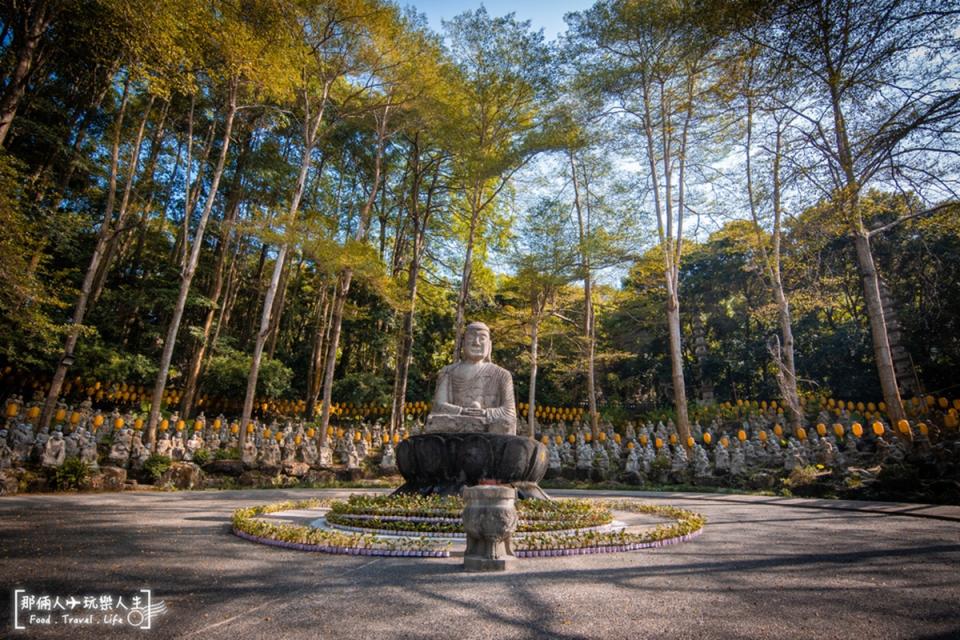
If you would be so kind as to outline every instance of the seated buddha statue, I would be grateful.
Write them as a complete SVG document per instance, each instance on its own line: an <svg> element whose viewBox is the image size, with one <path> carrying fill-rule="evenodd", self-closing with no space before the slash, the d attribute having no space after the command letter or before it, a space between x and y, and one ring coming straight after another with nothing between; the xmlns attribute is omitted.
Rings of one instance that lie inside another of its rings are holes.
<svg viewBox="0 0 960 640"><path fill-rule="evenodd" d="M492 363L490 356L492 349L489 328L484 323L474 322L466 327L460 347L460 360L441 370L426 427L427 432L483 432L516 435L516 411L512 377L508 371Z"/></svg>

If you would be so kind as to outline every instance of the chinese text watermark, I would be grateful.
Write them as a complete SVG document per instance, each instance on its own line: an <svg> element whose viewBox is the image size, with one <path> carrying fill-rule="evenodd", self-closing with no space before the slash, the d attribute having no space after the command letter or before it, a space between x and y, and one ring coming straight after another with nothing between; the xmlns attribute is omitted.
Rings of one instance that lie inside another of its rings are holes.
<svg viewBox="0 0 960 640"><path fill-rule="evenodd" d="M31 628L57 626L103 626L118 627L123 626L141 629L151 629L154 618L168 610L163 600L154 600L151 589L142 589L128 594L64 594L33 593L26 589L14 589L14 630L24 630Z"/></svg>

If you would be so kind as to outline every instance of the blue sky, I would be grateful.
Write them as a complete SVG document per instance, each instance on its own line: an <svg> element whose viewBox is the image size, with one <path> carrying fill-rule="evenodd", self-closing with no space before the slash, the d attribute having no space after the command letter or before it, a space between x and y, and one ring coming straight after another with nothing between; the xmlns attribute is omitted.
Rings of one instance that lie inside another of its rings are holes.
<svg viewBox="0 0 960 640"><path fill-rule="evenodd" d="M513 12L519 20L530 20L534 29L543 29L546 40L552 40L567 29L562 16L566 13L585 9L593 5L593 0L527 0L520 2L515 0L440 0L400 0L400 5L410 5L416 7L418 11L427 15L431 28L441 33L441 20L447 20L467 10L474 10L483 5L491 16L500 16Z"/></svg>

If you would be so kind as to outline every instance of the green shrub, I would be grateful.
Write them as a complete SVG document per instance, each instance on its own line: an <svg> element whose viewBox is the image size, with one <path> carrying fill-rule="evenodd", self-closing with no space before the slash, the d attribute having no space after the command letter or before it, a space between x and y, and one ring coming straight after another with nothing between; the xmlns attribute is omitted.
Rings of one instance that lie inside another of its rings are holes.
<svg viewBox="0 0 960 640"><path fill-rule="evenodd" d="M795 489L811 485L817 482L820 475L819 469L813 465L808 465L794 468L790 473L789 477L782 480L783 485L790 489Z"/></svg>
<svg viewBox="0 0 960 640"><path fill-rule="evenodd" d="M854 472L849 475L844 481L846 488L851 489L859 489L864 487L864 482L862 478L859 474Z"/></svg>
<svg viewBox="0 0 960 640"><path fill-rule="evenodd" d="M202 466L209 462L212 456L210 451L206 449L200 449L193 454L193 462L198 465Z"/></svg>
<svg viewBox="0 0 960 640"><path fill-rule="evenodd" d="M897 492L916 487L920 484L921 480L918 469L914 466L902 464L889 464L882 467L877 477L877 483L878 487L884 490Z"/></svg>
<svg viewBox="0 0 960 640"><path fill-rule="evenodd" d="M18 481L19 492L26 492L30 487L36 483L38 479L38 475L28 470L24 470L21 474Z"/></svg>
<svg viewBox="0 0 960 640"><path fill-rule="evenodd" d="M658 454L651 463L651 473L656 474L662 472L666 472L670 470L672 465L671 460L666 455Z"/></svg>
<svg viewBox="0 0 960 640"><path fill-rule="evenodd" d="M66 459L62 465L54 471L52 480L55 488L59 490L74 489L80 488L88 480L90 473L90 466L84 461L76 457L71 457Z"/></svg>
<svg viewBox="0 0 960 640"><path fill-rule="evenodd" d="M233 448L219 449L214 452L214 460L238 460L242 457L238 447L231 447Z"/></svg>
<svg viewBox="0 0 960 640"><path fill-rule="evenodd" d="M144 471L155 480L159 479L170 467L172 463L170 457L154 453L144 462Z"/></svg>

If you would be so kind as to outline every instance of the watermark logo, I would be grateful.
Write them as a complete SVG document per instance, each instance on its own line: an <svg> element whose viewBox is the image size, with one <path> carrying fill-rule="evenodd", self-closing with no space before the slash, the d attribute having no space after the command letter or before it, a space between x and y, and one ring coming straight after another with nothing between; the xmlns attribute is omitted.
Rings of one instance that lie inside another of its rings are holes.
<svg viewBox="0 0 960 640"><path fill-rule="evenodd" d="M59 626L94 626L127 627L147 630L151 629L155 618L168 611L164 601L153 599L152 589L143 589L129 594L72 594L66 595L42 593L34 593L26 589L14 589L14 630Z"/></svg>

